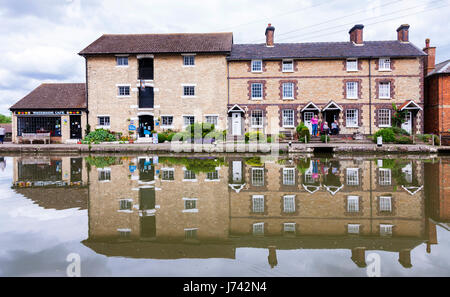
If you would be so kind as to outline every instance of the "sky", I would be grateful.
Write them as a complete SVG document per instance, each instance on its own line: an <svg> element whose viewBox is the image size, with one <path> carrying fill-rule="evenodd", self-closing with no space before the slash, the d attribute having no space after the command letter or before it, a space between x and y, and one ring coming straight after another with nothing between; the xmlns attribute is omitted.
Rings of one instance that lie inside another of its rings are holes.
<svg viewBox="0 0 450 297"><path fill-rule="evenodd" d="M355 24L364 24L364 40L396 40L396 28L403 24L410 24L410 41L422 49L426 38L431 38L431 45L437 47L437 62L450 59L450 23L450 0L378 0L372 1L350 0L239 0L220 1L216 0L165 1L148 0L0 0L0 35L2 39L0 46L0 113L9 114L9 107L43 82L85 82L85 68L84 59L78 53L103 34L208 32L234 32L234 43L259 43L265 40L264 31L269 22L275 27L275 42L302 42L345 41L349 40L348 30Z"/></svg>

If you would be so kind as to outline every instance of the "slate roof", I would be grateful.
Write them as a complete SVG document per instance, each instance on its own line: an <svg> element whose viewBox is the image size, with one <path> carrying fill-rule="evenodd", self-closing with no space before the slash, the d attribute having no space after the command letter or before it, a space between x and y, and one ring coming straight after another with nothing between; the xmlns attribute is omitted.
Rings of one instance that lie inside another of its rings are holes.
<svg viewBox="0 0 450 297"><path fill-rule="evenodd" d="M9 110L30 110L37 109L41 110L52 109L87 109L86 96L86 87L84 83L55 83L53 84L45 83L42 84L12 106Z"/></svg>
<svg viewBox="0 0 450 297"><path fill-rule="evenodd" d="M205 53L230 52L233 41L233 34L229 32L225 33L186 33L164 34L117 34L113 35L107 34L103 35L79 53L81 55L116 54L176 53Z"/></svg>
<svg viewBox="0 0 450 297"><path fill-rule="evenodd" d="M427 75L430 76L436 74L449 74L450 72L450 58L449 60L442 62L436 65L434 70Z"/></svg>
<svg viewBox="0 0 450 297"><path fill-rule="evenodd" d="M307 43L277 43L272 47L268 47L264 44L233 44L232 51L229 60L273 59L292 58L314 59L339 58L358 58L381 57L410 57L425 56L425 53L411 43L404 43L396 41L365 41L363 46L359 46L355 45L351 42L329 42Z"/></svg>

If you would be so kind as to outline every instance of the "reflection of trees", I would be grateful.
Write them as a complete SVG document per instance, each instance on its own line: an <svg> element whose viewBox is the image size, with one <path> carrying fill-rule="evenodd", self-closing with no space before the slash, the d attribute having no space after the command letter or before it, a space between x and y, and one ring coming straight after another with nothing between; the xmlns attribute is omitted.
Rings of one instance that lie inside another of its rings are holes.
<svg viewBox="0 0 450 297"><path fill-rule="evenodd" d="M401 185L411 187L417 187L421 186L418 180L416 172L418 170L415 167L414 163L410 161L389 159L384 159L383 162L382 168L389 169L391 170L391 176L395 181L397 185Z"/></svg>

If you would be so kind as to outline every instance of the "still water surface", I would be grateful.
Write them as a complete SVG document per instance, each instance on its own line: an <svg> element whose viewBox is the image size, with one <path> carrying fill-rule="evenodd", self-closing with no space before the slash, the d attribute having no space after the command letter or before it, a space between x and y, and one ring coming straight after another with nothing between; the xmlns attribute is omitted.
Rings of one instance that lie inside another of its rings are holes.
<svg viewBox="0 0 450 297"><path fill-rule="evenodd" d="M78 156L0 157L0 276L66 276L67 256L72 253L80 254L82 276L366 276L371 262L367 257L373 253L380 255L381 276L450 276L450 158L416 156L393 159L357 155L353 156L312 156L308 158L275 158L255 157L181 158L158 156L116 156L96 157Z"/></svg>

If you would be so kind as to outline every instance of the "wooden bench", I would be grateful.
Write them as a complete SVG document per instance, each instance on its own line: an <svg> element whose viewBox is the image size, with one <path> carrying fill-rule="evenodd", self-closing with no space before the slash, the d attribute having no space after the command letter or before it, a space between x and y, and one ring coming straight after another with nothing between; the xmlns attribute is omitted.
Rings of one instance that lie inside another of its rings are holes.
<svg viewBox="0 0 450 297"><path fill-rule="evenodd" d="M44 141L44 144L50 144L50 132L48 133L22 133L21 143L22 141L22 144L24 140L26 140L30 141L31 144L33 144L33 141Z"/></svg>

